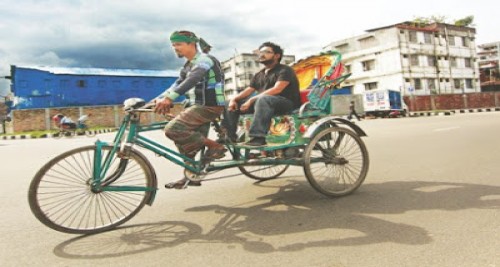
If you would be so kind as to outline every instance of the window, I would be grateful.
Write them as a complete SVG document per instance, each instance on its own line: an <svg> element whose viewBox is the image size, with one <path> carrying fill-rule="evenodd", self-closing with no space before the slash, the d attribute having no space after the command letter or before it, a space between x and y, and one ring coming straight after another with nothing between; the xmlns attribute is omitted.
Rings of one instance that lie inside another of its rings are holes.
<svg viewBox="0 0 500 267"><path fill-rule="evenodd" d="M470 47L470 38L468 37L462 37L463 39L463 43L464 47Z"/></svg>
<svg viewBox="0 0 500 267"><path fill-rule="evenodd" d="M246 63L246 67L252 67L253 66L253 62L251 61L247 61Z"/></svg>
<svg viewBox="0 0 500 267"><path fill-rule="evenodd" d="M372 90L377 89L377 82L369 82L371 83L366 83L364 84L365 88L365 90Z"/></svg>
<svg viewBox="0 0 500 267"><path fill-rule="evenodd" d="M456 89L460 89L461 87L461 80L459 79L453 79L454 84L454 88Z"/></svg>
<svg viewBox="0 0 500 267"><path fill-rule="evenodd" d="M465 87L469 89L472 89L473 87L473 79L465 79Z"/></svg>
<svg viewBox="0 0 500 267"><path fill-rule="evenodd" d="M230 84L234 81L233 80L232 78L227 78L229 79L225 79L225 84Z"/></svg>
<svg viewBox="0 0 500 267"><path fill-rule="evenodd" d="M351 73L351 65L345 65L344 68L346 73Z"/></svg>
<svg viewBox="0 0 500 267"><path fill-rule="evenodd" d="M429 33L424 33L424 42L427 44L432 44L432 35Z"/></svg>
<svg viewBox="0 0 500 267"><path fill-rule="evenodd" d="M455 57L450 57L450 66L453 67L457 67L457 58Z"/></svg>
<svg viewBox="0 0 500 267"><path fill-rule="evenodd" d="M464 58L465 67L468 68L472 68L472 59L470 58Z"/></svg>
<svg viewBox="0 0 500 267"><path fill-rule="evenodd" d="M435 79L427 79L427 85L429 90L434 90L436 88L435 83Z"/></svg>
<svg viewBox="0 0 500 267"><path fill-rule="evenodd" d="M455 46L455 36L453 36L449 35L448 38L448 44L451 46Z"/></svg>
<svg viewBox="0 0 500 267"><path fill-rule="evenodd" d="M428 66L432 66L432 67L436 66L436 58L433 56L427 56L427 58Z"/></svg>
<svg viewBox="0 0 500 267"><path fill-rule="evenodd" d="M369 71L375 69L375 60L366 60L368 61L363 61L362 63L363 71Z"/></svg>
<svg viewBox="0 0 500 267"><path fill-rule="evenodd" d="M415 31L409 31L409 42L413 43L417 43L417 32Z"/></svg>
<svg viewBox="0 0 500 267"><path fill-rule="evenodd" d="M226 72L226 74L230 72L231 72L231 66L227 66L229 67L225 67L223 70L225 74Z"/></svg>
<svg viewBox="0 0 500 267"><path fill-rule="evenodd" d="M77 83L77 87L83 88L86 87L86 81L84 80L78 80Z"/></svg>
<svg viewBox="0 0 500 267"><path fill-rule="evenodd" d="M414 86L415 90L418 90L422 89L421 79L419 78L415 78L414 81Z"/></svg>
<svg viewBox="0 0 500 267"><path fill-rule="evenodd" d="M418 55L412 54L414 55L410 55L410 65L413 66L419 66L419 60Z"/></svg>
<svg viewBox="0 0 500 267"><path fill-rule="evenodd" d="M340 44L342 45L335 46L335 50L336 50L342 53L342 52L346 52L348 50L348 46L350 46L346 43L344 44Z"/></svg>
<svg viewBox="0 0 500 267"><path fill-rule="evenodd" d="M369 48L378 45L378 42L376 38L372 36L370 36L360 39L359 40L360 47L363 49Z"/></svg>

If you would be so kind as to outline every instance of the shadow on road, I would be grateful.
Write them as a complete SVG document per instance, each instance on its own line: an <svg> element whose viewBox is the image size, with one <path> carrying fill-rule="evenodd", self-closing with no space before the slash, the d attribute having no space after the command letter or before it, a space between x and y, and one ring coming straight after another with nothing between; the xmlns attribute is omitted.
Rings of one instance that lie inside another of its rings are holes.
<svg viewBox="0 0 500 267"><path fill-rule="evenodd" d="M407 223L398 223L377 218L377 214L399 214L411 211L430 210L494 209L500 208L500 187L473 184L430 182L389 182L377 184L365 184L352 195L337 199L332 199L313 193L305 183L292 180L285 186L276 187L278 192L258 198L258 204L227 207L219 205L202 206L188 209L187 212L220 214L221 218L213 228L203 231L202 227L194 223L182 221L167 221L123 227L104 233L73 238L56 246L53 251L57 256L67 258L86 258L90 259L125 256L190 243L217 243L231 246L240 245L247 251L257 253L270 253L278 251L295 251L317 247L348 246L375 244L387 242L409 245L418 245L433 242L426 229Z"/></svg>

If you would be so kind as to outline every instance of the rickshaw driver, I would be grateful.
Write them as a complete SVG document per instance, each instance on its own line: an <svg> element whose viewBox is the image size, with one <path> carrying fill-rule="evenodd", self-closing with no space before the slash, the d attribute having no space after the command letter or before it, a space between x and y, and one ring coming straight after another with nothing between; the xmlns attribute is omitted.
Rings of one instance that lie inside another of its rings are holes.
<svg viewBox="0 0 500 267"><path fill-rule="evenodd" d="M227 130L227 137L234 141L237 139L236 134L236 129L238 122L240 113L254 113L254 118L250 128L249 137L252 139L244 144L248 146L258 147L266 145L266 137L273 116L288 114L301 106L300 100L299 83L296 75L292 68L286 65L280 63L283 55L283 49L278 45L271 42L265 42L259 48L259 61L265 67L253 77L249 86L229 101L228 105L228 109L224 117L223 125ZM256 91L259 94L253 96Z"/></svg>
<svg viewBox="0 0 500 267"><path fill-rule="evenodd" d="M169 138L174 141L180 153L188 157L193 159L199 150L204 146L208 148L204 156L211 159L216 159L224 157L226 150L224 146L206 137L207 124L220 116L224 110L224 100L217 99L217 91L223 90L223 84L224 76L220 66L220 62L214 57L204 53L199 52L197 48L198 42L202 51L207 53L211 47L202 39L197 37L194 33L187 31L177 31L171 34L170 39L173 48L178 57L185 57L187 61L181 70L178 78L171 87L154 99L155 103L155 113L162 114L168 114L174 100L194 87L196 99L194 105L184 110L167 124L165 128L165 135ZM164 185L168 188L182 189L187 185L199 186L202 183L188 180L184 178L181 180Z"/></svg>

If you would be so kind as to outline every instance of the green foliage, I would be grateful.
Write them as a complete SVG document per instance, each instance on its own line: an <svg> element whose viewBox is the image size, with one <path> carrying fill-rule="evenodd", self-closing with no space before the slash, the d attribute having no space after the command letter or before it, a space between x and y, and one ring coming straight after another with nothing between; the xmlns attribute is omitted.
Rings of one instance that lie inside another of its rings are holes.
<svg viewBox="0 0 500 267"><path fill-rule="evenodd" d="M437 15L433 15L430 17L430 21L436 23L446 23L447 18L445 17L447 16Z"/></svg>
<svg viewBox="0 0 500 267"><path fill-rule="evenodd" d="M473 27L474 25L474 16L471 15L461 19L455 21L454 24L455 25L457 26L470 27L468 26Z"/></svg>
<svg viewBox="0 0 500 267"><path fill-rule="evenodd" d="M429 17L414 17L413 21L412 22L414 26L419 27L423 27L429 24L434 23L448 23L447 20L448 20L445 16L439 15L433 15ZM453 24L457 26L464 26L462 27L474 26L474 16L471 15L461 19L455 20Z"/></svg>
<svg viewBox="0 0 500 267"><path fill-rule="evenodd" d="M415 17L413 21L412 21L414 24L414 26L421 27L425 26L432 23L446 23L447 18L445 16L439 15L433 15L429 17Z"/></svg>

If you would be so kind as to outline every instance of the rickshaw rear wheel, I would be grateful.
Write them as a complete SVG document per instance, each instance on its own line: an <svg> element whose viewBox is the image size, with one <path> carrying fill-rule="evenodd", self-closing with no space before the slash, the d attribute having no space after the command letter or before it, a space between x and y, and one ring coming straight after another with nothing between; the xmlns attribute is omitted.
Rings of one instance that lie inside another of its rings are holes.
<svg viewBox="0 0 500 267"><path fill-rule="evenodd" d="M304 152L304 171L308 181L314 189L323 194L330 197L338 197L350 194L358 188L363 182L368 172L369 162L368 152L364 143L358 135L349 129L340 127L329 127L316 134L311 140Z"/></svg>

